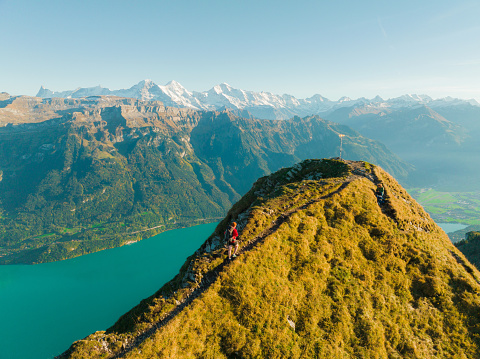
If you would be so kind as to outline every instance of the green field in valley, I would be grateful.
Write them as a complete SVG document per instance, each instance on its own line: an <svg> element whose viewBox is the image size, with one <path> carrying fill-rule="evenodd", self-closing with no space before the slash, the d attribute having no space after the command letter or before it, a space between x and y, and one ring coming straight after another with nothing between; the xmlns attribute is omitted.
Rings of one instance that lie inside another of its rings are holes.
<svg viewBox="0 0 480 359"><path fill-rule="evenodd" d="M472 225L480 225L480 192L443 192L430 188L416 188L408 190L409 194L413 196L417 202L421 204L430 215L436 222L456 223L460 223Z"/></svg>

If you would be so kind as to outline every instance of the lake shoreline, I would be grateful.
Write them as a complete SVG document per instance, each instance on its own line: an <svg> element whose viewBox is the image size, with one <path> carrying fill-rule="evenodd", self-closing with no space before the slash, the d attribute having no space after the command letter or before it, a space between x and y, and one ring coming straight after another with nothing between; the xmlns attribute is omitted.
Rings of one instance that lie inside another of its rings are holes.
<svg viewBox="0 0 480 359"><path fill-rule="evenodd" d="M0 325L0 338L3 356L10 359L48 359L65 351L74 341L79 340L97 331L105 330L116 322L120 316L154 293L177 274L186 259L200 247L216 228L218 222L214 222L164 232L137 242L108 250L104 250L66 260L34 265L8 265L0 266L0 307L9 308ZM25 338L29 340L29 346L23 345Z"/></svg>

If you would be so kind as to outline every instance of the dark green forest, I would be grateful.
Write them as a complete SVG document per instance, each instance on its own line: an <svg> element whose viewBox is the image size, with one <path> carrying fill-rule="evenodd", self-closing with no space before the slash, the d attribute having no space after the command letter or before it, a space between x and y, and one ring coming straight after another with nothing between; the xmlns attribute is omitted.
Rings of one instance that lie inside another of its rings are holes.
<svg viewBox="0 0 480 359"><path fill-rule="evenodd" d="M480 268L480 232L476 231L472 231L465 234L465 239L464 239L454 244L465 256L468 260L478 268Z"/></svg>

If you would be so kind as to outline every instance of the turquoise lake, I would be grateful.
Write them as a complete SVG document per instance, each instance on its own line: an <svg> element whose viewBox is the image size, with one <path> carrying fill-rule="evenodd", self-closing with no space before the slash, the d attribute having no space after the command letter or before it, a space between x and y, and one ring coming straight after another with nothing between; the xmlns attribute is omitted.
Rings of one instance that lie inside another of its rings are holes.
<svg viewBox="0 0 480 359"><path fill-rule="evenodd" d="M217 224L213 223L182 229L168 231L136 243L118 248L103 251L64 261L34 265L0 266L0 359L50 359L68 349L71 343L97 331L104 330L113 325L118 318L145 298L153 294L165 283L176 275L188 256L194 253L214 230Z"/></svg>
<svg viewBox="0 0 480 359"><path fill-rule="evenodd" d="M458 223L437 223L437 225L441 227L444 231L444 232L449 233L466 228L469 226L464 224Z"/></svg>

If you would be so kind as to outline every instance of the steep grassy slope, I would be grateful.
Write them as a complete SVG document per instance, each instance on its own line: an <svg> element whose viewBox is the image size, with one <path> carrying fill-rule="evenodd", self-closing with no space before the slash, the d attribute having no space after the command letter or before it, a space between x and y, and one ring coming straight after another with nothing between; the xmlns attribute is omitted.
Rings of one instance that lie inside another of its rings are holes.
<svg viewBox="0 0 480 359"><path fill-rule="evenodd" d="M31 122L38 116L52 116L48 121L0 127L0 263L35 263L65 259L148 237L162 230L217 220L247 191L256 179L286 166L290 166L308 157L328 157L338 155L339 133L344 133L344 156L353 159L361 158L386 166L400 177L405 178L410 167L401 161L380 143L367 139L345 126L336 125L316 117L279 122L244 119L229 112L204 113L185 109L167 108L161 103L118 98L99 98L77 100L59 99L43 100L32 98L10 99L0 105L19 121L24 118Z"/></svg>
<svg viewBox="0 0 480 359"><path fill-rule="evenodd" d="M292 168L281 170L256 182L251 190L236 204L201 248L189 258L177 276L157 292L126 314L108 332L98 332L74 344L61 358L382 358L477 358L480 354L480 283L480 273L469 264L441 230L395 180L382 170L367 163L326 160L308 160ZM231 263L226 260L219 236L233 219L239 223L242 254ZM378 206L374 193L376 181L384 183L387 201L383 207Z"/></svg>

